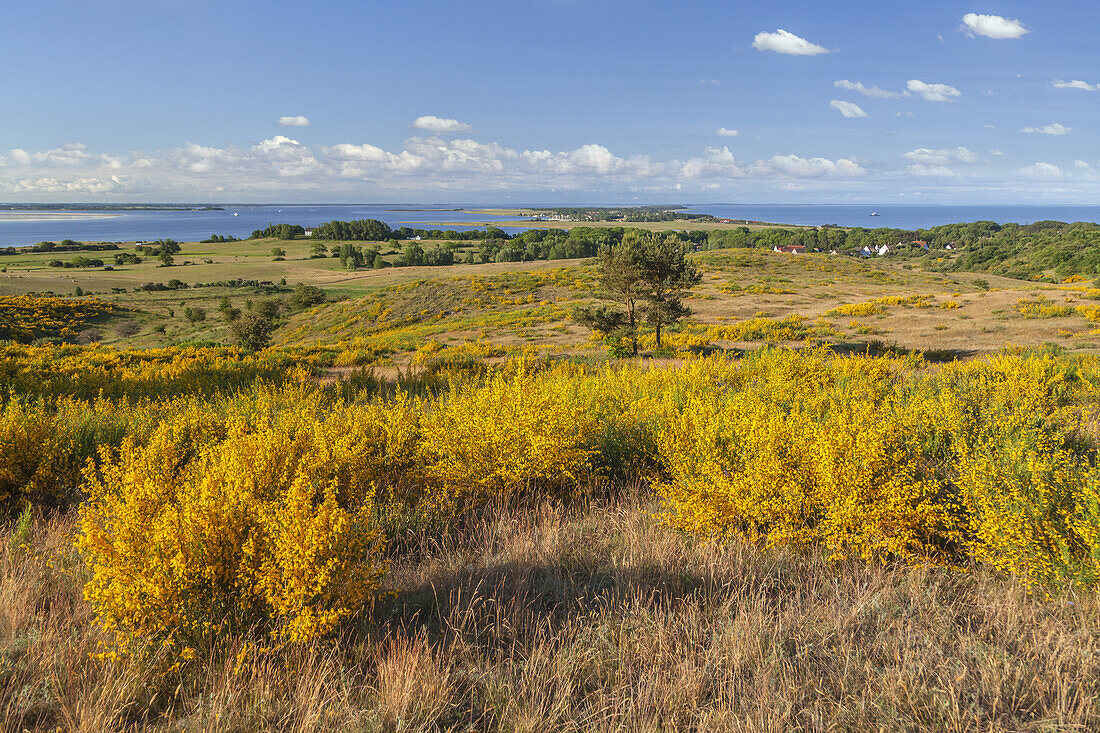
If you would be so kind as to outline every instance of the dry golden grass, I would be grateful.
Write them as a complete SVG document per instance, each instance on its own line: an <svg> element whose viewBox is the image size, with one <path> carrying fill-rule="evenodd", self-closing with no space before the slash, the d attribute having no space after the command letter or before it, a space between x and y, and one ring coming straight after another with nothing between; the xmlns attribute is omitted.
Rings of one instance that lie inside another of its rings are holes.
<svg viewBox="0 0 1100 733"><path fill-rule="evenodd" d="M6 539L0 567L0 723L3 730L41 729L82 730L593 730L1085 730L1100 727L1100 598L1094 593L1053 598L1033 596L1013 579L974 572L829 563L818 557L758 551L750 546L701 543L662 527L644 490L567 507L548 503L499 507L450 535L402 537L388 582L396 590L337 641L265 650L243 638L227 638L180 672L153 678L155 661L130 668L92 660L97 640L68 543L71 519L37 520L21 548Z"/></svg>

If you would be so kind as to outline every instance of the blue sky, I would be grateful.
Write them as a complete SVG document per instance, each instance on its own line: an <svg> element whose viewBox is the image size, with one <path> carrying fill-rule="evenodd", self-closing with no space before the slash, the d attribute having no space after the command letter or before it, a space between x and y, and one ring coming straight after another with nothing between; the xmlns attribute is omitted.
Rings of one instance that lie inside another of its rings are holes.
<svg viewBox="0 0 1100 733"><path fill-rule="evenodd" d="M1100 47L1093 37L1100 24L1100 6L1090 2L668 2L577 0L434 2L132 0L40 0L6 7L0 49L0 201L347 201L644 203L648 202L1095 203L1100 190Z"/></svg>

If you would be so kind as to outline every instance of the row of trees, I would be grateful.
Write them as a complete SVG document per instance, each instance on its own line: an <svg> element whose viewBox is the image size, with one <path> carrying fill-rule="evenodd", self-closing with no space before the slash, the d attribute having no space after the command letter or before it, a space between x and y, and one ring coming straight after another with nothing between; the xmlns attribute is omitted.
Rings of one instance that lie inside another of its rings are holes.
<svg viewBox="0 0 1100 733"><path fill-rule="evenodd" d="M324 223L314 229L312 234L313 238L340 241L373 241L404 240L417 238L433 240L444 240L467 241L489 239L506 239L510 236L499 228L491 227L481 230L458 231L454 230L426 229L403 227L394 230L382 221L370 219L347 221L333 221Z"/></svg>
<svg viewBox="0 0 1100 733"><path fill-rule="evenodd" d="M77 268L84 269L94 267L104 267L104 262L102 259L79 256L69 261L55 260L48 261L48 267L61 268Z"/></svg>
<svg viewBox="0 0 1100 733"><path fill-rule="evenodd" d="M697 249L755 248L768 249L789 245L806 246L809 250L850 252L919 240L930 245L898 254L905 257L926 258L925 266L931 269L987 272L1028 279L1054 278L1100 271L1100 224L1042 221L1024 225L979 221L920 229L819 227L750 229L745 227L711 231L683 231L666 235ZM571 229L533 229L512 235L494 227L464 232L433 229L392 228L377 219L325 222L314 231L314 256L326 256L327 249L321 241L344 241L387 242L394 251L400 247L399 240L430 240L447 242L434 248L411 241L393 265L443 265L457 262L474 263L527 261L594 257L601 249L621 243L629 228L576 227ZM336 254L349 268L386 266L380 247L350 248L338 247ZM273 225L252 235L289 238L304 234L304 228L294 225ZM660 216L662 211L632 213ZM599 211L621 213L626 210L608 209ZM470 247L458 243L477 242Z"/></svg>
<svg viewBox="0 0 1100 733"><path fill-rule="evenodd" d="M299 225L283 224L274 224L262 229L254 230L250 237L251 239L272 238L284 240L291 240L298 236L304 236L305 232L305 228Z"/></svg>

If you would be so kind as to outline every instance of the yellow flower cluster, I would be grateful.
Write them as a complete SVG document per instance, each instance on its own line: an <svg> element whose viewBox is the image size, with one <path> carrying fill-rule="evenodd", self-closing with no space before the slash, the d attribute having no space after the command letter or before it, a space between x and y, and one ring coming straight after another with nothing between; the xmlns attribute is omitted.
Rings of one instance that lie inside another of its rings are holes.
<svg viewBox="0 0 1100 733"><path fill-rule="evenodd" d="M26 342L45 337L71 338L90 321L110 313L114 306L94 298L76 299L22 295L0 297L0 339Z"/></svg>
<svg viewBox="0 0 1100 733"><path fill-rule="evenodd" d="M849 304L843 304L827 312L825 316L846 316L863 317L885 313L888 306L899 306L921 308L931 308L934 302L934 296L918 294L913 294L906 296L884 296L869 302ZM958 308L959 304L948 301L939 305L944 308Z"/></svg>
<svg viewBox="0 0 1100 733"><path fill-rule="evenodd" d="M1026 319L1039 319L1074 316L1077 312L1073 306L1061 304L1056 304L1050 299L1043 296L1029 299L1025 298L1020 298L1014 306L1014 310Z"/></svg>
<svg viewBox="0 0 1100 733"><path fill-rule="evenodd" d="M668 415L660 428L659 451L667 473L660 485L674 526L708 535L736 535L768 545L822 545L838 556L955 563L970 558L1034 582L1095 581L1100 573L1100 513L1100 472L1095 468L1096 446L1081 444L1082 414L1067 407L1067 366L1053 360L1010 356L947 366L927 377L913 375L913 362L893 359L771 352L741 365L717 363L695 373L701 387Z"/></svg>
<svg viewBox="0 0 1100 733"><path fill-rule="evenodd" d="M14 393L51 396L70 396L92 399L99 397L154 398L182 395L225 393L246 387L256 381L285 382L293 366L315 362L318 356L301 349L270 350L250 355L231 347L147 349L143 350L120 350L99 345L88 347L69 345L26 346L0 342L0 381Z"/></svg>
<svg viewBox="0 0 1100 733"><path fill-rule="evenodd" d="M574 369L540 370L534 362L518 361L469 385L455 385L430 408L403 393L369 404L351 404L335 399L332 393L306 383L274 389L261 386L213 409L176 412L144 439L126 436L117 449L101 448L98 464L87 467L79 546L92 574L85 591L103 628L115 634L119 651L130 652L144 639L193 646L219 629L258 626L295 641L330 633L341 622L369 605L380 584L383 519L427 513L444 520L495 498L526 490L569 491L587 475L594 427L589 397Z"/></svg>
<svg viewBox="0 0 1100 733"><path fill-rule="evenodd" d="M1040 357L1023 352L934 367L918 357L838 356L822 348L800 351L762 349L740 357L687 358L676 367L602 366L515 360L498 367L438 373L412 397L401 390L356 403L354 391L313 384L287 359L228 373L253 380L235 393L153 399L9 398L0 412L0 498L10 509L27 499L49 503L54 489L78 490L78 468L86 461L79 547L88 565L87 593L97 617L125 652L151 641L195 646L217 629L258 625L287 640L327 635L375 598L383 569L381 546L413 521L444 523L491 500L537 492L562 495L610 478L648 478L664 502L662 516L676 528L710 537L738 537L767 546L822 547L835 557L961 565L976 561L1029 582L1094 584L1100 580L1100 478L1096 400L1100 359ZM123 367L121 354L86 349L88 362L107 364L139 398L147 397L144 372L171 380L174 369L190 375L198 354L150 354ZM686 344L706 337L687 329L669 336Z"/></svg>
<svg viewBox="0 0 1100 733"><path fill-rule="evenodd" d="M803 340L809 338L822 338L839 337L843 335L824 321L810 322L805 316L792 315L782 319L759 317L728 326L712 326L707 329L707 336L713 340L742 341L764 341L773 342Z"/></svg>
<svg viewBox="0 0 1100 733"><path fill-rule="evenodd" d="M846 316L863 317L885 312L885 309L872 302L864 302L866 303L845 304L838 306L825 314L829 316Z"/></svg>
<svg viewBox="0 0 1100 733"><path fill-rule="evenodd" d="M595 427L591 417L590 399L579 373L565 366L539 373L527 361L516 360L504 371L490 373L481 383L454 387L424 423L426 476L432 488L428 501L447 514L528 488L574 486L586 470L591 453L588 449Z"/></svg>
<svg viewBox="0 0 1100 733"><path fill-rule="evenodd" d="M265 624L290 641L328 634L337 624L370 604L381 582L383 538L375 522L375 488L392 480L392 472L406 463L408 414L416 405L402 395L389 404L356 408L324 404L317 391L302 387L281 392L256 391L249 409L229 415L223 426L199 419L164 422L143 447L128 436L116 452L104 447L99 467L86 470L88 499L81 509L81 531L77 541L92 573L85 592L105 630L115 633L120 650L130 652L141 639L192 644L219 629Z"/></svg>

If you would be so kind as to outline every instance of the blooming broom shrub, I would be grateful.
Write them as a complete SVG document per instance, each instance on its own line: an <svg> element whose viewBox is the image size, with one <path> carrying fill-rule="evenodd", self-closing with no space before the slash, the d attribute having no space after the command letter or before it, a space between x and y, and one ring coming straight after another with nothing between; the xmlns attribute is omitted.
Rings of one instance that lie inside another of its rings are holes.
<svg viewBox="0 0 1100 733"><path fill-rule="evenodd" d="M450 514L529 487L558 488L577 483L588 468L592 452L589 446L595 428L590 409L592 396L585 391L581 371L560 366L539 372L531 363L522 360L512 363L507 370L489 373L482 380L465 386L454 386L424 421L425 472L431 487L428 501L439 510Z"/></svg>
<svg viewBox="0 0 1100 733"><path fill-rule="evenodd" d="M1097 540L1100 476L1096 464L1096 446L1078 438L1083 415L1073 404L1079 390L1092 391L1069 364L1051 357L997 356L987 360L950 365L927 381L929 412L946 433L951 444L952 484L963 509L960 532L969 557L1032 581L1055 582L1078 579L1091 584L1100 571L1100 544Z"/></svg>
<svg viewBox="0 0 1100 733"><path fill-rule="evenodd" d="M1035 583L1092 582L1100 575L1100 481L1095 444L1078 439L1081 415L1070 403L1092 390L1064 363L1051 358L1005 356L949 366L928 376L914 359L832 357L823 353L763 352L721 376L700 380L696 391L667 409L659 435L659 451L667 476L657 485L665 500L671 525L705 535L736 536L770 545L823 545L836 556L956 563L975 560Z"/></svg>
<svg viewBox="0 0 1100 733"><path fill-rule="evenodd" d="M359 404L289 373L278 386L259 383L233 396L94 403L9 400L0 414L0 480L9 497L67 484L57 479L98 445L98 465L88 465L79 546L88 564L87 594L99 619L125 653L149 642L199 646L219 629L258 626L283 639L308 639L329 633L369 604L380 586L382 543L428 517L435 528L488 501L531 491L566 494L596 476L624 480L647 475L663 501L662 516L676 528L712 538L737 537L766 546L822 547L834 557L956 565L978 562L1033 583L1092 585L1100 578L1100 469L1096 468L1097 360L1011 354L935 367L916 357L841 357L819 350L757 350L740 359L691 357L675 368L556 365L518 360L496 368L455 370L437 374L421 399L400 391Z"/></svg>
<svg viewBox="0 0 1100 733"><path fill-rule="evenodd" d="M769 546L822 544L836 556L924 558L935 553L934 537L947 524L944 509L936 503L937 487L914 461L918 437L890 390L892 374L883 360L855 359L834 364L821 354L806 356L790 352L774 352L746 364L730 385L710 380L667 416L659 436L659 449L668 478L657 485L671 511L669 521L677 527L706 535L734 535ZM849 377L862 371L867 377L857 383Z"/></svg>
<svg viewBox="0 0 1100 733"><path fill-rule="evenodd" d="M327 634L341 622L369 605L379 587L384 566L380 558L383 539L376 526L373 501L377 483L389 474L386 458L402 448L390 444L389 410L344 408L322 418L308 401L296 415L231 416L224 439L194 448L174 424L164 423L144 447L127 438L118 451L105 450L99 469L88 469L88 500L81 511L81 532L77 542L92 573L85 592L105 630L114 633L120 650L130 651L143 640L196 646L219 630L260 625L283 639L302 640Z"/></svg>
<svg viewBox="0 0 1100 733"><path fill-rule="evenodd" d="M13 397L0 406L0 515L10 515L28 503L48 509L64 509L82 500L83 471L87 461L97 456L103 446L118 446L127 434L139 441L146 440L159 423L171 414L184 425L211 420L207 411L183 400L161 401L146 401L130 404L101 399L90 402L71 399L50 400Z"/></svg>

